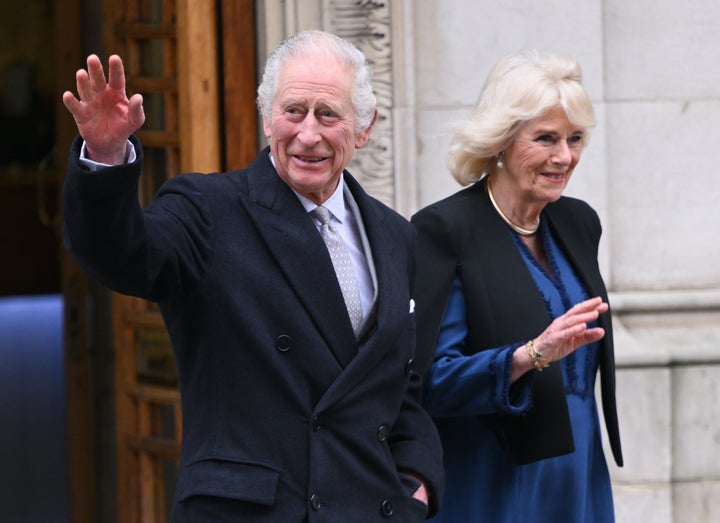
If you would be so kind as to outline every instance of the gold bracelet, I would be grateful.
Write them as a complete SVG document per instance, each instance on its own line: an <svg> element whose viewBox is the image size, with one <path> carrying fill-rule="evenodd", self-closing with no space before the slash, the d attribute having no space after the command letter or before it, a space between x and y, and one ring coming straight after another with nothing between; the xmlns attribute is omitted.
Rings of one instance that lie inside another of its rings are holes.
<svg viewBox="0 0 720 523"><path fill-rule="evenodd" d="M548 367L549 363L547 359L540 353L536 351L535 346L535 340L531 339L526 343L525 347L527 352L530 357L533 364L535 368L538 372L542 372L543 369Z"/></svg>

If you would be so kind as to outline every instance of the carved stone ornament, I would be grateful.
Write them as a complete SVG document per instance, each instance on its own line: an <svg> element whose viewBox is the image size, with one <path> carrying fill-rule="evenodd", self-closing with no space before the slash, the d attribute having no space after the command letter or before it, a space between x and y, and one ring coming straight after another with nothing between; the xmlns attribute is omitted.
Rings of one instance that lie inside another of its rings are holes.
<svg viewBox="0 0 720 523"><path fill-rule="evenodd" d="M395 202L395 195L393 149L393 115L391 14L388 1L358 0L324 0L323 12L326 13L326 27L328 31L351 41L364 52L374 70L373 83L379 114L367 145L356 152L348 168L370 194L392 207Z"/></svg>

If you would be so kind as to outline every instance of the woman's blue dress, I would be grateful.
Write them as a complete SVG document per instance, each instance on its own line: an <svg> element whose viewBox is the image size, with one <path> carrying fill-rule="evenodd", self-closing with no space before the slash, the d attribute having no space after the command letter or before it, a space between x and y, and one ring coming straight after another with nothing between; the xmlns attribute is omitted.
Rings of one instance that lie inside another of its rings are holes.
<svg viewBox="0 0 720 523"><path fill-rule="evenodd" d="M464 342L467 332L466 313L462 282L457 276L440 330L437 350L427 386L425 406L435 419L444 445L446 476L446 493L438 515L431 521L446 523L594 523L615 521L610 479L602 447L600 426L594 388L598 364L597 343L584 346L554 365L562 366L575 446L574 453L519 466L513 465L492 431L482 424L478 415L500 412L520 414L530 408L530 380L521 380L520 390L516 390L518 382L513 385L512 404L508 394L512 353L527 340L469 355L464 355ZM575 304L589 297L568 261L543 222L541 229L545 248L552 274L548 274L516 235L512 234L552 318L560 316ZM532 434L527 434L527 444L533 445Z"/></svg>

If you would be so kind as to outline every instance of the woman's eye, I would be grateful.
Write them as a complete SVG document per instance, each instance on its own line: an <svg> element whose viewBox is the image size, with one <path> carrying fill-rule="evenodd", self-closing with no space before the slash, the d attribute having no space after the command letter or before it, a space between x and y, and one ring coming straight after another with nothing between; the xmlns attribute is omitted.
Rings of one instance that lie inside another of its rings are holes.
<svg viewBox="0 0 720 523"><path fill-rule="evenodd" d="M569 145L580 145L583 143L584 137L581 135L572 135L568 140Z"/></svg>
<svg viewBox="0 0 720 523"><path fill-rule="evenodd" d="M546 143L553 143L554 139L552 135L547 134L543 134L543 135L538 136L537 141L543 142Z"/></svg>

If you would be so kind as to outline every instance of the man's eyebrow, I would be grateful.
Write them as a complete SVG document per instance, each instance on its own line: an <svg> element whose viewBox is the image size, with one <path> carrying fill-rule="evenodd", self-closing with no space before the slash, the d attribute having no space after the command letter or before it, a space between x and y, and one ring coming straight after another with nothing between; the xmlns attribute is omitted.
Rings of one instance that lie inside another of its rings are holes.
<svg viewBox="0 0 720 523"><path fill-rule="evenodd" d="M304 105L304 99L298 98L287 98L289 99L284 99L280 101L280 105L283 107L291 106L296 105Z"/></svg>

